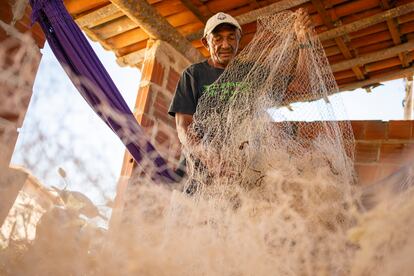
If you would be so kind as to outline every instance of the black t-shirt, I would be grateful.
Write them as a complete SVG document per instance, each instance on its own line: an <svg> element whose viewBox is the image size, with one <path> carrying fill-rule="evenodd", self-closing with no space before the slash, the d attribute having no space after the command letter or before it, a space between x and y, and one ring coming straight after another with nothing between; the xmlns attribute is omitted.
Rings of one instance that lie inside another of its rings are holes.
<svg viewBox="0 0 414 276"><path fill-rule="evenodd" d="M216 81L224 71L224 69L216 68L209 65L207 60L200 63L197 63L190 66L184 71L178 83L175 94L172 101L168 112L171 116L175 116L176 113L180 113L192 115L195 113L198 101L209 85L210 85Z"/></svg>

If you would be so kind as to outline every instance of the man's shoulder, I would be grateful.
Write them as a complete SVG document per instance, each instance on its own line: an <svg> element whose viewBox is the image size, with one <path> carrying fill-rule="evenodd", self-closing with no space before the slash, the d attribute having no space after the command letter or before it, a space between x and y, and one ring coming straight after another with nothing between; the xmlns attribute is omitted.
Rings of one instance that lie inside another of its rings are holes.
<svg viewBox="0 0 414 276"><path fill-rule="evenodd" d="M192 75L193 74L198 71L203 70L205 70L207 66L206 65L207 61L205 59L204 61L192 64L185 69L184 72L184 73L188 73Z"/></svg>

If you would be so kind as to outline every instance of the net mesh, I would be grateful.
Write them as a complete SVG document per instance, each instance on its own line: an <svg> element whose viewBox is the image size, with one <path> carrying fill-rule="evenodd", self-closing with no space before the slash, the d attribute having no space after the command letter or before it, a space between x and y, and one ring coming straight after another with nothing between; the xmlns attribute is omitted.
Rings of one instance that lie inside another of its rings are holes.
<svg viewBox="0 0 414 276"><path fill-rule="evenodd" d="M131 207L127 216L137 218L140 225L152 225L148 228L132 227L133 232L126 236L136 238L141 245L129 253L144 261L143 267L137 265L137 271L161 263L181 275L204 274L234 275L269 274L286 275L347 274L352 251L347 244L346 231L354 220L353 171L353 137L349 123L335 121L338 112L344 112L340 102L328 100L328 96L338 91L335 81L320 43L311 30L307 30L301 40L293 31L298 13L284 12L273 16L259 19L256 33L250 44L235 57L218 80L206 89L197 106L184 148L187 162L188 178L184 190L191 195L190 199L174 191L171 197L141 184L131 191ZM282 109L292 102L315 100L312 107L305 106L300 110L302 119L316 112L318 121L312 122L290 122ZM162 256L156 255L159 251L148 248L157 248L163 252Z"/></svg>
<svg viewBox="0 0 414 276"><path fill-rule="evenodd" d="M362 190L354 185L353 159L354 143L349 122L334 120L345 112L338 98L328 97L338 91L322 47L312 30L307 30L299 39L294 30L298 13L284 12L273 16L259 19L256 34L252 41L231 63L217 82L210 86L200 101L188 133L189 141L183 148L188 164L188 177L175 187L155 186L150 177L151 163L138 166L129 182L122 221L105 230L82 217L78 208L70 208L70 200L79 205L80 194L59 191L48 204L32 205L32 195L22 196L20 208L12 212L10 231L35 231L35 238L17 242L1 233L0 262L0 275L272 275L377 275L384 271L389 275L410 275L413 268L410 258L412 251L412 200L413 170L412 165L371 189ZM24 166L48 174L64 162L74 163L74 170L84 187L96 186L104 198L106 185L103 172L95 176L97 169L82 160L62 142L55 146L46 137L52 131L41 128L36 122L24 127L32 136L22 148L27 157ZM1 82L22 89L1 97L17 105L13 110L23 117L27 103L20 102L31 95L31 81L25 78L24 70L34 70L33 61L36 56L32 41L26 40L15 32L10 32L11 38L0 46ZM58 118L57 129L53 134L54 140L75 140L69 134L71 125ZM286 110L292 107L301 120L291 120ZM16 60L9 61L10 49L21 49ZM91 159L100 160L101 150L91 150ZM67 180L72 177L63 171L60 175ZM8 124L1 124L2 129L9 131ZM121 125L124 121L121 116L115 116ZM103 105L100 110L114 111ZM155 141L156 124L151 141ZM61 199L68 202L62 206ZM7 182L18 182L17 178ZM2 138L7 139L6 131Z"/></svg>

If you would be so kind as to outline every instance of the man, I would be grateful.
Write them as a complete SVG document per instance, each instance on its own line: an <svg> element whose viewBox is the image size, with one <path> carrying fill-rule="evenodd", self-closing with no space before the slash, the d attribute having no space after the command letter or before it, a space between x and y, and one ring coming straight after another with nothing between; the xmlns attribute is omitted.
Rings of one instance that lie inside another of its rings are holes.
<svg viewBox="0 0 414 276"><path fill-rule="evenodd" d="M195 113L198 101L205 90L209 85L215 82L224 71L225 68L237 53L240 39L242 34L242 29L238 22L230 15L220 12L211 17L206 24L203 37L201 41L208 50L211 56L206 60L200 63L193 64L184 71L180 79L172 102L170 106L169 114L176 117L176 126L180 142L184 145L187 143L187 131L188 127L192 122L193 114ZM185 169L185 160L181 160L177 173L183 176Z"/></svg>
<svg viewBox="0 0 414 276"><path fill-rule="evenodd" d="M180 79L173 99L169 109L169 114L176 117L176 126L180 142L185 145L189 142L195 141L188 141L187 130L193 119L193 115L196 110L198 101L207 88L220 77L226 67L235 56L238 50L239 44L242 34L242 28L235 18L223 12L219 12L211 17L206 23L203 36L201 40L204 46L210 52L210 57L205 61L191 65L183 73ZM296 34L303 33L304 29L310 25L310 19L304 11L302 10L295 26ZM178 174L184 174L185 168L185 160L182 160Z"/></svg>
<svg viewBox="0 0 414 276"><path fill-rule="evenodd" d="M242 32L241 26L232 16L220 12L211 17L207 22L204 31L204 35L201 41L211 54L210 58L200 63L194 64L187 68L183 73L177 87L176 92L169 110L169 114L176 117L176 125L179 139L182 144L186 144L186 134L188 126L191 124L193 114L195 113L198 101L207 86L215 82L224 71L225 68L237 53L238 47Z"/></svg>

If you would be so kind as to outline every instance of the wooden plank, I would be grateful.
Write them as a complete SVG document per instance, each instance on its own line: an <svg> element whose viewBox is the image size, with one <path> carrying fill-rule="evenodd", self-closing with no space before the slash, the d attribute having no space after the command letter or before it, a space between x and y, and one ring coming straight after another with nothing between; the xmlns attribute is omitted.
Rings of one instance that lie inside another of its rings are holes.
<svg viewBox="0 0 414 276"><path fill-rule="evenodd" d="M107 39L119 35L136 28L139 27L137 23L133 21L128 17L126 16L122 16L122 17L112 21L110 23L106 23L96 27L91 30L96 33L96 35L102 39Z"/></svg>
<svg viewBox="0 0 414 276"><path fill-rule="evenodd" d="M396 79L405 77L414 74L414 66L410 66L410 67L400 70L379 74L376 76L365 80L352 83L348 84L341 85L339 88L340 92L353 90L371 85L378 84L378 83Z"/></svg>
<svg viewBox="0 0 414 276"><path fill-rule="evenodd" d="M207 19L193 3L189 0L180 0L183 5L188 9L196 16L198 20L205 24L207 20Z"/></svg>
<svg viewBox="0 0 414 276"><path fill-rule="evenodd" d="M246 13L235 17L235 18L239 23L241 25L247 24L256 21L260 17L271 15L280 12L300 5L304 3L309 2L309 0L282 0L264 7ZM193 41L201 38L203 34L203 30L199 31L191 34L185 37L190 41Z"/></svg>
<svg viewBox="0 0 414 276"><path fill-rule="evenodd" d="M122 67L134 65L135 67L139 67L139 66L143 61L145 57L146 48L139 50L128 54L121 57L117 58L117 61L118 65Z"/></svg>
<svg viewBox="0 0 414 276"><path fill-rule="evenodd" d="M110 1L106 0L91 0L87 1L71 0L64 0L64 4L68 12L72 15L74 15L79 14L91 9L107 4Z"/></svg>
<svg viewBox="0 0 414 276"><path fill-rule="evenodd" d="M123 16L123 13L114 5L110 3L110 4L103 7L94 11L84 15L75 19L75 22L81 27L86 27L91 28L98 25L100 24L95 22L99 22L103 23L102 20L107 20L107 21Z"/></svg>
<svg viewBox="0 0 414 276"><path fill-rule="evenodd" d="M357 31L387 20L389 18L394 18L414 11L414 2L412 2L386 11L348 24L335 28L319 34L319 40L323 41L331 39L353 32Z"/></svg>
<svg viewBox="0 0 414 276"><path fill-rule="evenodd" d="M330 29L335 28L335 24L331 18L328 14L321 1L322 0L314 0L310 1L312 2L317 11L321 17L324 24ZM338 36L335 40L335 41L345 58L349 59L353 58L353 56L350 51L343 38ZM357 66L353 66L352 71L354 72L358 79L362 79L361 80L365 78L364 74L361 69Z"/></svg>
<svg viewBox="0 0 414 276"><path fill-rule="evenodd" d="M355 66L360 66L369 63L397 56L400 52L408 51L414 49L414 41L409 41L409 42L393 47L371 53L366 54L356 58L349 60L347 60L333 64L331 66L333 72L337 72L349 69Z"/></svg>
<svg viewBox="0 0 414 276"><path fill-rule="evenodd" d="M143 29L139 28L135 28L135 29L130 30L113 37L106 39L107 44L112 46L112 48L117 49L125 47L141 41L147 40L149 38L148 35Z"/></svg>
<svg viewBox="0 0 414 276"><path fill-rule="evenodd" d="M150 37L162 40L168 43L192 62L197 62L203 60L204 58L174 27L169 24L167 20L158 13L147 1L143 0L127 1L129 0L111 0L112 3L125 13L128 17L139 25Z"/></svg>
<svg viewBox="0 0 414 276"><path fill-rule="evenodd" d="M392 37L394 44L397 45L401 44L401 40L400 35L398 28L398 26L395 18L388 18L386 21L387 25ZM406 52L402 52L398 54L398 55L400 59L403 66L404 67L408 67L409 65L407 58ZM391 7L388 0L381 0L382 6L386 9L390 9Z"/></svg>

